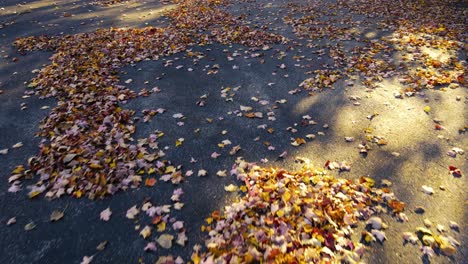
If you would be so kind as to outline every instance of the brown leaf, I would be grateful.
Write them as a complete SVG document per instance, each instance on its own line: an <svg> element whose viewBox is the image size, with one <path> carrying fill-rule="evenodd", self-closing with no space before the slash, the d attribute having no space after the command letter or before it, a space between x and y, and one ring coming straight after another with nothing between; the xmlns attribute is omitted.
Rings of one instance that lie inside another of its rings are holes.
<svg viewBox="0 0 468 264"><path fill-rule="evenodd" d="M50 217L50 221L52 222L57 221L63 218L64 216L64 212L62 211L55 210L51 213Z"/></svg>

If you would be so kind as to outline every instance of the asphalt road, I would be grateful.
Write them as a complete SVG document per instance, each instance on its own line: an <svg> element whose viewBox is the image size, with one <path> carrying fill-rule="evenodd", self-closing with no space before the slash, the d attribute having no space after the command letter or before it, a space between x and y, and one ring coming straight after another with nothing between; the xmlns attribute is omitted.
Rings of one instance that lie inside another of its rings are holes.
<svg viewBox="0 0 468 264"><path fill-rule="evenodd" d="M135 139L147 136L157 129L166 133L160 144L166 147L167 158L189 170L207 169L208 177L192 176L182 183L184 208L173 215L186 223L189 240L185 247L175 246L169 250L147 253L143 251L146 243L134 229L136 223L124 217L127 209L149 197L157 204L168 204L175 186L159 181L156 186L129 190L99 201L66 197L52 201L41 198L29 200L26 190L9 194L7 178L12 169L37 153L40 139L34 136L40 122L49 112L43 106L55 106L54 99L41 100L35 96L24 98L28 81L36 75L32 71L49 63L50 52L33 52L26 55L19 54L11 45L16 38L40 34L55 35L88 32L105 27L141 27L146 25L161 26L168 22L157 15L157 10L164 7L159 1L134 2L110 7L89 6L89 1L23 1L3 0L0 5L0 84L0 149L9 148L9 153L0 157L1 176L0 187L0 263L80 263L83 257L95 254L97 245L106 239L109 243L105 250L96 254L93 263L153 263L159 254L170 254L188 259L193 245L202 244L204 235L200 230L204 220L214 210L220 209L235 196L224 191L224 186L237 181L232 177L220 178L215 175L218 170L230 168L236 158L225 154L215 160L210 157L211 153L219 150L217 144L226 139L242 147L239 155L252 162L269 159L265 166L280 166L293 169L295 156L307 157L320 167L328 160L347 161L352 164L352 170L338 176L353 179L367 174L378 180L389 179L397 196L407 204L409 223L400 223L389 215L381 216L390 226L387 232L388 240L371 246L364 260L370 263L414 263L427 262L416 246L403 244L401 233L423 225L424 218L443 225L461 244L453 258L437 254L431 261L435 263L466 263L468 237L465 229L468 218L467 211L466 176L455 178L448 174L447 167L452 164L467 173L466 154L453 159L445 154L453 147L467 148L466 134L460 134L457 129L466 124L466 87L448 91L435 90L404 100L394 99L392 81L372 91L358 85L350 87L340 80L332 89L310 96L304 91L293 95L288 92L296 88L306 78L311 77L306 73L332 62L330 58L317 56L314 51L327 47L323 40L315 42L314 48L306 48L307 41L298 39L295 45L275 45L269 50L254 52L240 45L211 45L191 48L205 55L197 62L181 53L156 61L147 61L121 68L121 83L130 78L134 80L127 87L136 90L158 86L162 92L130 101L123 107L135 110L140 117L142 109L165 108L167 112L154 118L149 123L138 122ZM242 1L227 8L234 15L246 14L246 20L259 25L269 25L269 30L294 39L292 29L281 20L288 10L283 5L285 1ZM375 147L365 159L359 153L356 142L350 144L344 141L344 136L362 137L362 130L369 126L389 140L388 146ZM269 112L275 101L287 99L274 110L276 120L240 118L234 112L242 105L254 106L258 111ZM318 135L315 139L298 148L291 146L290 137L302 137L311 133ZM447 130L442 135L448 139L441 140L432 129L434 118L442 119ZM238 87L231 103L221 96L221 89ZM114 213L109 223L99 220L99 213L109 206ZM51 223L49 217L53 210L64 210L66 215L59 221ZM310 115L318 124L312 127L301 127L303 115ZM376 24L364 23L362 33L377 31L378 35L390 32L379 32ZM432 185L436 191L431 197L421 192L421 185ZM171 115L182 112L187 118L183 127ZM448 228L449 220L460 224L460 232ZM26 232L23 227L33 220L36 228ZM417 205L426 208L425 214L413 213ZM293 55L303 55L311 60L295 61ZM420 109L429 104L432 109L430 116ZM206 74L216 63L219 69L216 74ZM263 123L276 131L272 135L262 128ZM5 224L13 216L18 222L10 227ZM178 138L184 138L184 144L178 148L174 144ZM206 98L203 108L196 104L204 94ZM359 106L355 106L351 96L362 98ZM375 112L380 114L371 121L366 117ZM23 146L14 150L10 147L21 141ZM289 152L285 159L277 159L283 151ZM269 151L263 142L269 142L275 149ZM252 100L252 96L265 101L264 105ZM295 135L288 131L288 126L297 129ZM343 45L359 45L350 41ZM445 191L437 189L441 185L445 186ZM262 57L250 56L260 52ZM397 158L391 152L400 152ZM28 108L21 110L23 102ZM193 156L197 163L189 162Z"/></svg>

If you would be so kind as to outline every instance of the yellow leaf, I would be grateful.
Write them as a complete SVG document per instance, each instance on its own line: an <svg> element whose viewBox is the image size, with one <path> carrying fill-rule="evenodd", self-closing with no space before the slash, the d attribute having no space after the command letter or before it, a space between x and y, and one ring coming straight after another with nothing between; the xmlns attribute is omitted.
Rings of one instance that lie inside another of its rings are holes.
<svg viewBox="0 0 468 264"><path fill-rule="evenodd" d="M149 226L145 226L143 230L140 233L141 236L145 239L151 235L151 227Z"/></svg>
<svg viewBox="0 0 468 264"><path fill-rule="evenodd" d="M80 190L76 191L75 194L76 198L81 198L82 194L82 191Z"/></svg>
<svg viewBox="0 0 468 264"><path fill-rule="evenodd" d="M12 174L19 174L23 172L24 171L24 167L21 165L17 166L12 172Z"/></svg>
<svg viewBox="0 0 468 264"><path fill-rule="evenodd" d="M200 264L201 259L198 255L197 253L193 253L191 257L191 261L192 260L194 264Z"/></svg>
<svg viewBox="0 0 468 264"><path fill-rule="evenodd" d="M175 167L173 166L169 166L167 167L166 168L165 173L171 173L175 172Z"/></svg>
<svg viewBox="0 0 468 264"><path fill-rule="evenodd" d="M158 232L162 232L165 231L166 227L166 223L164 222L162 222L157 225L157 230Z"/></svg>
<svg viewBox="0 0 468 264"><path fill-rule="evenodd" d="M39 195L41 192L37 191L35 191L30 193L29 194L29 198L31 199Z"/></svg>
<svg viewBox="0 0 468 264"><path fill-rule="evenodd" d="M247 192L247 187L244 185L240 186L239 189L243 192Z"/></svg>
<svg viewBox="0 0 468 264"><path fill-rule="evenodd" d="M278 217L283 217L284 215L284 211L281 209L277 211L276 214Z"/></svg>
<svg viewBox="0 0 468 264"><path fill-rule="evenodd" d="M94 163L91 163L89 166L90 168L95 169L101 169L104 167L102 165Z"/></svg>

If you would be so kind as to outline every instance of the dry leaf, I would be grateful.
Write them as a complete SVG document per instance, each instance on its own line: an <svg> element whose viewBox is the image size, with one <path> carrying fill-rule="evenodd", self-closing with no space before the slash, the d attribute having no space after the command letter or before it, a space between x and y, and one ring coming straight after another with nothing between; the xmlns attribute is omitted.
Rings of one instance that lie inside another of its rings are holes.
<svg viewBox="0 0 468 264"><path fill-rule="evenodd" d="M108 243L108 241L102 241L101 244L100 242L96 248L96 250L101 251L103 251L106 247Z"/></svg>
<svg viewBox="0 0 468 264"><path fill-rule="evenodd" d="M225 170L221 170L219 171L215 174L219 177L226 177L227 175L227 171Z"/></svg>
<svg viewBox="0 0 468 264"><path fill-rule="evenodd" d="M24 230L27 231L29 231L35 228L36 226L34 222L32 221L30 222L24 226Z"/></svg>
<svg viewBox="0 0 468 264"><path fill-rule="evenodd" d="M373 235L381 242L383 242L386 238L385 233L383 231L372 229L374 230L371 230L372 235Z"/></svg>
<svg viewBox="0 0 468 264"><path fill-rule="evenodd" d="M235 192L239 189L238 188L236 185L232 184L229 185L224 187L225 191L230 192Z"/></svg>
<svg viewBox="0 0 468 264"><path fill-rule="evenodd" d="M126 217L129 219L135 219L135 216L139 213L139 209L137 209L136 205L127 210Z"/></svg>
<svg viewBox="0 0 468 264"><path fill-rule="evenodd" d="M424 185L422 187L422 191L427 194L432 195L434 193L434 189L431 187Z"/></svg>
<svg viewBox="0 0 468 264"><path fill-rule="evenodd" d="M9 219L6 224L8 226L12 225L16 223L16 217L13 217Z"/></svg>
<svg viewBox="0 0 468 264"><path fill-rule="evenodd" d="M100 219L104 221L109 221L111 214L112 216L112 210L111 212L110 207L107 208L100 213Z"/></svg>
<svg viewBox="0 0 468 264"><path fill-rule="evenodd" d="M50 220L51 222L56 221L57 221L63 218L64 214L64 212L62 211L54 210L50 216Z"/></svg>
<svg viewBox="0 0 468 264"><path fill-rule="evenodd" d="M21 142L19 142L15 144L11 147L14 148L19 148L23 146L23 143Z"/></svg>
<svg viewBox="0 0 468 264"><path fill-rule="evenodd" d="M151 234L151 228L150 226L146 226L141 230L140 234L144 239L148 238Z"/></svg>
<svg viewBox="0 0 468 264"><path fill-rule="evenodd" d="M159 236L157 240L156 240L160 246L166 249L168 249L172 247L172 241L174 238L174 236L168 234L164 234L160 236Z"/></svg>
<svg viewBox="0 0 468 264"><path fill-rule="evenodd" d="M81 262L79 263L82 264L90 264L92 261L94 257L94 255L92 256L84 256Z"/></svg>

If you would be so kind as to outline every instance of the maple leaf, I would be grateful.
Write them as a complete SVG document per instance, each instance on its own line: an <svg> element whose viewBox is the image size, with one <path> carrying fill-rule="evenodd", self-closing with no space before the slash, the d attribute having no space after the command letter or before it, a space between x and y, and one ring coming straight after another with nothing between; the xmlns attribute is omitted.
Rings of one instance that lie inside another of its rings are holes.
<svg viewBox="0 0 468 264"><path fill-rule="evenodd" d="M111 214L112 216L112 210L111 212L110 207L107 208L100 213L100 219L104 221L109 221Z"/></svg>
<svg viewBox="0 0 468 264"><path fill-rule="evenodd" d="M238 188L236 185L232 184L229 185L224 187L225 191L231 192L235 192L239 189Z"/></svg>
<svg viewBox="0 0 468 264"><path fill-rule="evenodd" d="M140 234L144 239L148 238L151 234L151 228L150 226L146 226L141 230Z"/></svg>
<svg viewBox="0 0 468 264"><path fill-rule="evenodd" d="M139 209L137 209L136 205L127 210L126 217L129 219L134 219L137 214L139 213Z"/></svg>
<svg viewBox="0 0 468 264"><path fill-rule="evenodd" d="M197 175L200 177L206 176L207 175L207 171L203 169L199 170Z"/></svg>

